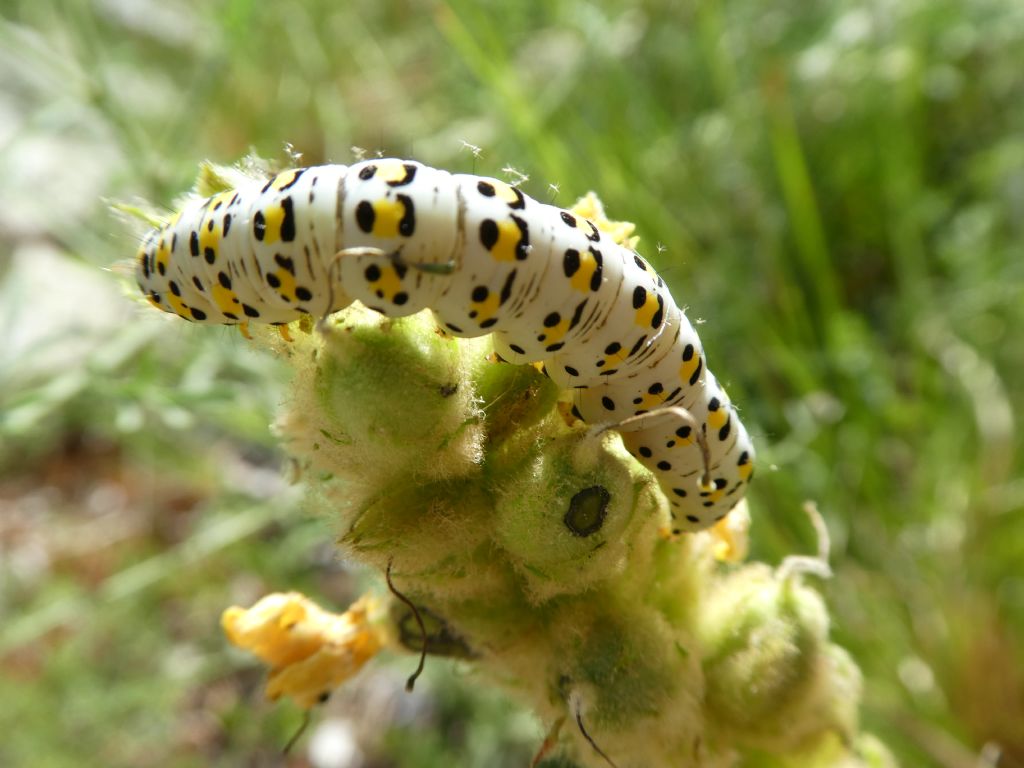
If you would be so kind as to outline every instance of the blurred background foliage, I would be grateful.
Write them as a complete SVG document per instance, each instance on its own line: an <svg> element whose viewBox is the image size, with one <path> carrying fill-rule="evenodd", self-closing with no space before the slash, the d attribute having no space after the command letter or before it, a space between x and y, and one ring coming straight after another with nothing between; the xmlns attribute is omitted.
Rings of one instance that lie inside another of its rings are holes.
<svg viewBox="0 0 1024 768"><path fill-rule="evenodd" d="M261 671L225 647L216 622L221 608L277 588L298 588L340 608L364 585L333 553L331 521L307 519L269 429L287 372L229 331L170 322L132 301L111 265L133 254L137 228L110 214L108 201L150 201L166 209L190 184L200 159L231 162L251 150L284 160L287 141L306 163L352 161L354 148L411 157L452 170L519 178L532 196L565 205L593 187L614 217L637 222L642 247L697 319L714 369L728 386L759 446L759 477L752 491L754 557L770 562L816 548L800 503L817 500L832 532L835 578L824 585L838 640L853 652L867 677L864 721L909 766L1024 766L1024 494L1019 423L1024 405L1024 5L1018 0L693 0L501 2L494 0L278 0L0 0L0 734L0 764L14 766L271 765L300 718L296 710L261 703ZM530 717L437 660L413 696L402 693L403 668L379 664L331 702L287 763L297 766L525 765L542 736Z"/></svg>

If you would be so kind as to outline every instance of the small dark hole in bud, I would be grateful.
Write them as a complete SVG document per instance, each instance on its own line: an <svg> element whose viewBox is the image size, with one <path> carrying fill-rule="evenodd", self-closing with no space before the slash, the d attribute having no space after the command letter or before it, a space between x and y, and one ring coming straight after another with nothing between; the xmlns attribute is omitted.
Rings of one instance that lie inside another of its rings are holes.
<svg viewBox="0 0 1024 768"><path fill-rule="evenodd" d="M581 491L574 495L570 502L568 510L564 518L564 523L573 535L580 537L587 537L599 531L603 525L611 497L610 493L602 486L592 486Z"/></svg>

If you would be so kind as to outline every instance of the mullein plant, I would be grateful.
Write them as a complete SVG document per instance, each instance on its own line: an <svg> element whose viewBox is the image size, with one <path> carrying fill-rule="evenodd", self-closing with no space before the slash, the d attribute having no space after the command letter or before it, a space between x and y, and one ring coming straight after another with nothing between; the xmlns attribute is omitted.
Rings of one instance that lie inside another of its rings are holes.
<svg viewBox="0 0 1024 768"><path fill-rule="evenodd" d="M281 442L300 467L310 507L335 521L344 555L384 574L390 590L365 594L343 613L326 611L298 592L270 594L250 608L231 607L221 617L227 638L269 665L268 698L290 698L308 713L385 648L465 660L478 674L531 708L549 730L535 762L555 756L581 766L893 766L886 748L858 728L861 674L847 653L828 640L828 609L806 576L828 573L824 558L791 558L774 570L761 563L744 563L749 516L744 501L709 532L672 535L667 501L653 476L628 454L614 430L585 424L573 418L565 395L534 367L500 362L487 339L452 338L441 331L427 313L393 320L356 305L315 324L307 323L291 334L253 328L254 341L284 358L295 369L290 394L274 426ZM631 240L632 225L608 221L592 194L573 209L622 241ZM204 165L196 190L204 196L235 184L238 171Z"/></svg>

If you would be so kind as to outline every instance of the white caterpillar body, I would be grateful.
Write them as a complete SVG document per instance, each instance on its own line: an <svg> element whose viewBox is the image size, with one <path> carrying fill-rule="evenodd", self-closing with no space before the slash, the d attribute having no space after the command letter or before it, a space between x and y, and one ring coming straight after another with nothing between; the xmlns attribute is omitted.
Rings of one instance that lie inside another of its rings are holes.
<svg viewBox="0 0 1024 768"><path fill-rule="evenodd" d="M565 210L537 202L503 181L449 173L409 161L381 158L349 166L329 165L296 169L189 204L166 225L147 234L138 255L136 273L140 290L160 309L203 324L290 323L304 313L320 318L358 301L389 316L405 316L429 307L447 332L467 337L493 333L495 348L504 359L518 363L543 362L544 371L560 386L574 389L574 413L590 424L617 424L627 449L656 475L671 504L678 530L699 530L722 518L742 497L752 474L754 449L726 393L707 368L699 337L657 274L635 251L618 244L590 221ZM693 431L705 434L706 460Z"/></svg>

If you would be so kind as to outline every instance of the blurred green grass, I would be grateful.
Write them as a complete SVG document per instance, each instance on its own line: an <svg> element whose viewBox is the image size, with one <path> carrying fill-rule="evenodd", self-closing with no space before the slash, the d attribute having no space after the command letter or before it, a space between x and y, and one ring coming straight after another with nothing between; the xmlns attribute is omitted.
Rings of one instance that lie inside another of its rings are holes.
<svg viewBox="0 0 1024 768"><path fill-rule="evenodd" d="M146 199L166 208L190 185L199 160L233 161L250 150L280 158L288 141L306 162L350 162L355 147L416 158L443 168L502 176L507 166L529 176L525 191L566 206L587 189L598 190L612 217L636 221L646 253L700 326L710 358L758 441L760 465L752 494L754 556L771 562L815 546L800 503L816 499L831 530L836 577L825 585L837 638L853 652L868 678L864 720L909 765L968 766L988 743L1001 745L1001 766L1024 766L1024 476L1017 423L1024 399L1024 10L1017 0L640 2L348 2L1 0L0 10L0 402L0 681L0 765L271 765L298 714L259 704L259 672L225 651L215 623L221 607L271 588L295 587L345 604L359 580L329 557L330 524L305 519L279 475L283 460L267 429L286 373L227 332L166 323L122 297L108 266L134 252L133 229L109 214L105 201ZM539 737L502 706L450 685L451 670L438 663L419 709L390 737L368 724L358 737L374 765L522 764Z"/></svg>

